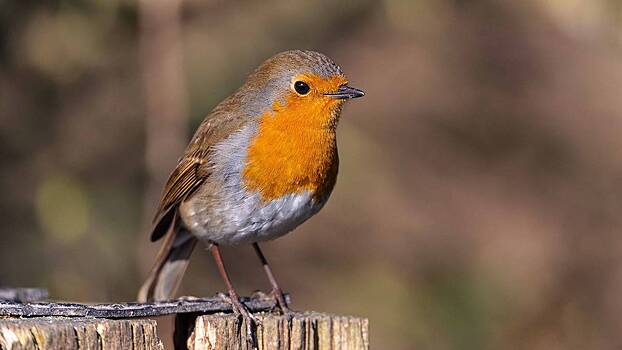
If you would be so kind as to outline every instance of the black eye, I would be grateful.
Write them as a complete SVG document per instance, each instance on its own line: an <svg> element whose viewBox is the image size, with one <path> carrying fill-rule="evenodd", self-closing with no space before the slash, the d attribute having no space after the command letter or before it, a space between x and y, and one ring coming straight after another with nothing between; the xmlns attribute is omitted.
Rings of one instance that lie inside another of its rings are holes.
<svg viewBox="0 0 622 350"><path fill-rule="evenodd" d="M310 88L308 84L302 81L296 81L294 84L294 88L297 93L301 95L306 95L310 90Z"/></svg>

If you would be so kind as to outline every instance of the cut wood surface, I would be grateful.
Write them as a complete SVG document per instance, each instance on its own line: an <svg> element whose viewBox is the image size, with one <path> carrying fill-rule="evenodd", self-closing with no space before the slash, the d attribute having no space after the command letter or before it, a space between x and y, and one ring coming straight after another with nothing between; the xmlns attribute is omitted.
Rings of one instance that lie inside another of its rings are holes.
<svg viewBox="0 0 622 350"><path fill-rule="evenodd" d="M156 322L152 320L137 319L129 320L116 320L84 318L42 317L40 318L0 318L0 349L5 350L31 349L36 350L49 350L64 349L68 350L103 349L119 350L132 349L163 349L163 345L156 333Z"/></svg>
<svg viewBox="0 0 622 350"><path fill-rule="evenodd" d="M231 305L220 297L204 298L186 297L163 302L143 303L85 304L54 302L35 302L25 303L0 300L0 316L12 316L33 317L48 316L87 317L114 318L149 317L183 313L211 313L231 311ZM276 305L272 299L255 296L249 298L245 297L241 298L243 303L251 312L270 310Z"/></svg>
<svg viewBox="0 0 622 350"><path fill-rule="evenodd" d="M346 316L339 316L310 312L295 314L293 318L271 314L256 314L261 323L255 330L256 344L259 350L295 349L304 350L312 349L317 350L369 350L368 319ZM192 350L207 349L213 350L236 349L252 349L252 345L247 342L244 331L246 327L238 317L230 314L202 315L196 318L193 331L187 341L187 347Z"/></svg>

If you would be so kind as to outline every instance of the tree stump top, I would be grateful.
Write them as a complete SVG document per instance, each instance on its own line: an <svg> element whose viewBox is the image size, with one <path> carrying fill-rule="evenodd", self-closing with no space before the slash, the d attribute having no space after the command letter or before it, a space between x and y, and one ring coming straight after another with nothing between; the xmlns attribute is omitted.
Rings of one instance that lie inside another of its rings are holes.
<svg viewBox="0 0 622 350"><path fill-rule="evenodd" d="M0 316L25 317L35 317L54 316L77 317L120 318L151 317L184 313L199 313L206 314L231 311L231 305L219 297L207 298L190 298L186 297L164 302L146 303L133 303L87 304L52 302L36 302L26 303L0 300ZM266 298L254 297L241 299L250 311L255 312L271 310L275 305L274 301Z"/></svg>
<svg viewBox="0 0 622 350"><path fill-rule="evenodd" d="M0 301L0 349L51 349L137 349L164 349L156 331L156 321L143 318L176 314L176 324L174 340L177 349L250 349L254 346L262 350L292 349L309 350L339 350L365 350L369 348L368 319L311 312L296 313L290 318L266 311L272 310L275 306L274 300L257 296L241 299L262 323L252 330L254 343L248 343L245 321L231 313L231 305L218 297L201 299L187 297L165 302L151 303L80 304L74 303ZM35 297L22 293L19 299Z"/></svg>

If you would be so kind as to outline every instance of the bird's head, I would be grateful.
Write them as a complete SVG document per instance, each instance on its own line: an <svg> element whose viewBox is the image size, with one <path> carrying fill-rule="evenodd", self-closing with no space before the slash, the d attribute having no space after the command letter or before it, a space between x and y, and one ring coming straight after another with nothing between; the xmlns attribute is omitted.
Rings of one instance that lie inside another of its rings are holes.
<svg viewBox="0 0 622 350"><path fill-rule="evenodd" d="M262 116L267 112L276 118L287 118L289 122L301 118L301 125L321 127L335 127L340 115L341 107L345 101L363 96L364 91L348 86L348 82L340 67L328 57L318 52L310 51L293 50L280 53L266 60L249 78L243 88L246 102L252 109L251 115Z"/></svg>
<svg viewBox="0 0 622 350"><path fill-rule="evenodd" d="M326 198L332 188L337 172L336 128L344 101L364 95L363 91L350 87L340 67L325 55L311 51L287 51L278 54L264 62L249 78L244 86L238 91L236 99L241 99L245 114L257 121L257 132L248 145L245 167L243 173L246 188L258 192L264 200L278 199L288 194L310 191L319 198Z"/></svg>

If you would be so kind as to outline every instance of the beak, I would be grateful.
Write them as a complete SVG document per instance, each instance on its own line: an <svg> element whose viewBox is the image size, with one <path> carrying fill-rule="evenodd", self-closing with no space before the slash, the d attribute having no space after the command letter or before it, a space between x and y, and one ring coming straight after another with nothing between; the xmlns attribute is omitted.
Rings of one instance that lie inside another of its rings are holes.
<svg viewBox="0 0 622 350"><path fill-rule="evenodd" d="M324 95L332 98L339 99L349 99L361 97L365 94L362 90L345 85L343 85L336 91L338 92L329 93L325 93Z"/></svg>

